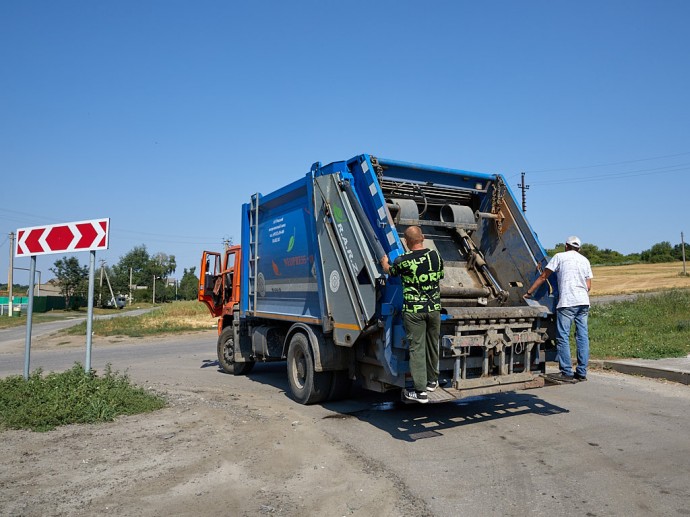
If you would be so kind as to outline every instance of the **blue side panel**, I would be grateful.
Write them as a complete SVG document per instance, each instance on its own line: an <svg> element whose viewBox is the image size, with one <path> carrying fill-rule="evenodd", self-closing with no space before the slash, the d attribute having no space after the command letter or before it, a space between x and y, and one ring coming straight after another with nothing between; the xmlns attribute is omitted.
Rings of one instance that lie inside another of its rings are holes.
<svg viewBox="0 0 690 517"><path fill-rule="evenodd" d="M259 256L256 283L257 299L256 312L288 316L320 318L322 313L315 263L318 254L311 200L311 173L304 177L270 194L261 197L259 201L258 234L257 248ZM246 263L245 271L249 270L252 230L249 226L248 211L247 216L246 232L243 225L243 246ZM249 308L249 286L253 279L243 275L247 292L243 298L243 307ZM245 204L244 211L250 207Z"/></svg>

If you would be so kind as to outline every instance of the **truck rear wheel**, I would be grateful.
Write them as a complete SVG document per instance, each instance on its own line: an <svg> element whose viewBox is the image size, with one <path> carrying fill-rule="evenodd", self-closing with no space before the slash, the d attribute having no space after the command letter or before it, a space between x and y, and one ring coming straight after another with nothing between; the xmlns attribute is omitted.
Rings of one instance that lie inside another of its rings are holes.
<svg viewBox="0 0 690 517"><path fill-rule="evenodd" d="M224 328L218 339L217 346L218 363L224 372L235 375L242 375L250 372L255 364L254 362L245 362L239 363L234 361L234 332L232 326Z"/></svg>
<svg viewBox="0 0 690 517"><path fill-rule="evenodd" d="M330 393L332 378L332 372L315 372L313 357L306 335L297 332L291 339L287 357L288 380L293 398L301 404L310 404L326 400Z"/></svg>

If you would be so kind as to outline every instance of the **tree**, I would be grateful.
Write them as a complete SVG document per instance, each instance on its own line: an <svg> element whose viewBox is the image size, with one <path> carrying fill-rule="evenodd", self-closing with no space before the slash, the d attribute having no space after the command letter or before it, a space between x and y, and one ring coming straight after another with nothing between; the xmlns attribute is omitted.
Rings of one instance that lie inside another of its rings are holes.
<svg viewBox="0 0 690 517"><path fill-rule="evenodd" d="M85 295L88 287L88 278L89 272L87 266L80 266L77 257L64 257L55 261L54 267L49 270L54 273L58 281L67 306L74 309L78 308L79 304L75 297L78 294Z"/></svg>
<svg viewBox="0 0 690 517"><path fill-rule="evenodd" d="M148 266L151 259L145 245L135 247L120 259L118 263L112 266L112 270L113 274L111 280L114 291L121 293L129 292L130 274L130 269L132 273L132 285L151 285L151 276L149 276Z"/></svg>
<svg viewBox="0 0 690 517"><path fill-rule="evenodd" d="M175 272L176 268L175 256L160 252L150 256L147 250L144 244L136 246L119 260L112 268L112 281L114 292L121 293L129 292L130 274L131 270L132 285L137 286L147 286L149 290L134 293L141 294L140 300L146 298L151 301L153 293L153 283L156 282L155 291L157 301L165 301L173 296L174 290L168 285L167 278Z"/></svg>
<svg viewBox="0 0 690 517"><path fill-rule="evenodd" d="M643 262L653 263L672 262L678 259L674 255L674 249L669 241L662 241L662 242L655 244L648 250L643 251L640 255Z"/></svg>
<svg viewBox="0 0 690 517"><path fill-rule="evenodd" d="M619 252L609 249L600 249L595 245L587 243L583 243L579 252L589 260L592 265L613 265L626 263L639 262L639 254L624 255ZM565 243L559 243L552 249L546 250L548 255L552 257L555 253L565 251Z"/></svg>
<svg viewBox="0 0 690 517"><path fill-rule="evenodd" d="M183 271L183 275L179 285L178 294L179 297L184 300L193 300L197 299L198 284L199 280L195 273L196 267L192 267L187 271L186 267Z"/></svg>
<svg viewBox="0 0 690 517"><path fill-rule="evenodd" d="M176 267L176 261L174 255L168 255L162 252L158 252L151 258L152 264L152 269L163 278L166 278L175 273Z"/></svg>

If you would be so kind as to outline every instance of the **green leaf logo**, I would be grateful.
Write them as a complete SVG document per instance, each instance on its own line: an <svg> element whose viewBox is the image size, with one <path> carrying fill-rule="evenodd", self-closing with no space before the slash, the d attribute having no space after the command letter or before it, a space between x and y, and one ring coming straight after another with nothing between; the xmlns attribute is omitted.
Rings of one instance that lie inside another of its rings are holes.
<svg viewBox="0 0 690 517"><path fill-rule="evenodd" d="M292 251L293 247L294 247L295 241L296 228L294 226L293 228L293 235L290 237L287 249L287 253L288 252Z"/></svg>
<svg viewBox="0 0 690 517"><path fill-rule="evenodd" d="M332 210L333 216L334 218L337 223L342 223L344 220L344 216L343 211L339 206L335 205L333 205Z"/></svg>

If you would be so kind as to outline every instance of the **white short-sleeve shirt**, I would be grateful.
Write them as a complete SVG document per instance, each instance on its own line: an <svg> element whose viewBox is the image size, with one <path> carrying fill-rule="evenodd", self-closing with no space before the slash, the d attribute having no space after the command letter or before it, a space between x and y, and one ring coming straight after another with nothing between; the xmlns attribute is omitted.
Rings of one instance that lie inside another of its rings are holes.
<svg viewBox="0 0 690 517"><path fill-rule="evenodd" d="M573 250L556 253L546 266L546 268L557 274L558 283L559 297L557 308L578 306L581 305L590 305L586 280L593 278L591 266L588 260L578 252Z"/></svg>

